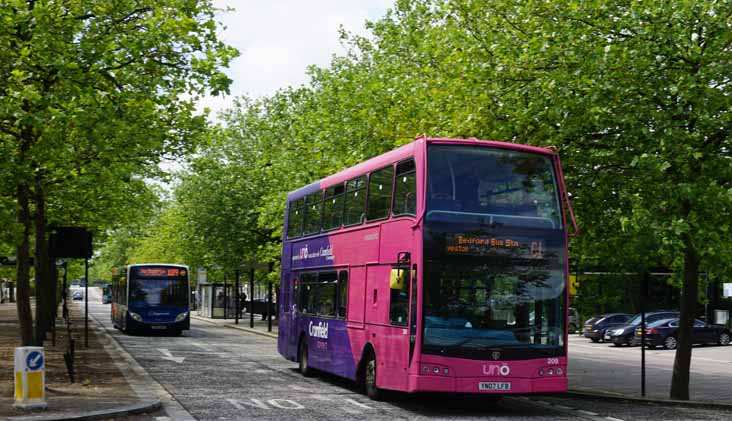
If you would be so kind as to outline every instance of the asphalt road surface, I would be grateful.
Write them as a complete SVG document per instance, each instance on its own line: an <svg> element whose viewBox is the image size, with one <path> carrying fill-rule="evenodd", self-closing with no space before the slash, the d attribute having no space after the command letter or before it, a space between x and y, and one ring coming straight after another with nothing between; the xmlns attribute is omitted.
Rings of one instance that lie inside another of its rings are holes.
<svg viewBox="0 0 732 421"><path fill-rule="evenodd" d="M297 365L282 358L276 351L276 340L267 337L216 326L194 320L190 330L180 337L162 336L130 336L113 329L109 317L109 305L101 305L101 292L94 287L90 292L90 313L103 324L119 345L114 344L116 351L124 353L135 371L145 372L149 383L154 383L148 398L160 398L167 414L156 418L160 420L174 419L223 420L236 419L281 420L410 420L433 419L468 420L643 420L726 420L732 418L732 413L716 410L667 407L560 397L509 397L493 402L481 396L459 396L444 394L395 395L385 402L374 402L358 392L351 382L323 374L312 378L305 378L297 373Z"/></svg>
<svg viewBox="0 0 732 421"><path fill-rule="evenodd" d="M593 343L588 339L571 334L569 341L569 357L570 387L580 389L599 389L639 396L641 389L641 347L617 347L607 343ZM732 346L704 345L694 345L692 352L692 362L690 372L690 392L691 399L732 403ZM668 398L675 356L674 350L656 349L646 349L646 386L647 396L655 398Z"/></svg>

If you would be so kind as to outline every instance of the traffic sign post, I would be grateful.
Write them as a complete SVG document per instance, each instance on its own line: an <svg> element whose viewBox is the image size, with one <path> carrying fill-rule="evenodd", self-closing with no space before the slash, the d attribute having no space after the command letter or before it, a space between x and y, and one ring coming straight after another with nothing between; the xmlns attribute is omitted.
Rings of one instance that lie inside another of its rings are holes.
<svg viewBox="0 0 732 421"><path fill-rule="evenodd" d="M15 402L13 407L23 409L44 409L48 406L45 400L45 359L43 347L19 347L15 349Z"/></svg>

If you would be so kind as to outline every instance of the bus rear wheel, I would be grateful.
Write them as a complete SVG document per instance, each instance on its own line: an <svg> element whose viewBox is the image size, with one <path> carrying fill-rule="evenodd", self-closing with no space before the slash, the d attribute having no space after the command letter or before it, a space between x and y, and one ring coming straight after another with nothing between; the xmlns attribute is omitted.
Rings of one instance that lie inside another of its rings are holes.
<svg viewBox="0 0 732 421"><path fill-rule="evenodd" d="M300 343L298 354L299 370L302 375L306 377L311 377L313 374L313 369L309 366L307 341L303 338Z"/></svg>
<svg viewBox="0 0 732 421"><path fill-rule="evenodd" d="M383 399L383 391L377 387L376 380L376 370L377 366L376 359L373 353L369 352L366 357L364 365L364 385L367 396L371 399L377 401Z"/></svg>

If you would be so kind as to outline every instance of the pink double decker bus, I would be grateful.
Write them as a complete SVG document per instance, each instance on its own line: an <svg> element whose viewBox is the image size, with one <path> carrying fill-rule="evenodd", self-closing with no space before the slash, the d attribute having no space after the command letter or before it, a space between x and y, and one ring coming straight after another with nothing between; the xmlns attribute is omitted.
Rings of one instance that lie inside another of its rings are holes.
<svg viewBox="0 0 732 421"><path fill-rule="evenodd" d="M303 375L312 375L314 368L362 383L369 397L377 399L383 390L411 392L428 391L495 394L560 392L567 390L568 240L566 209L576 230L558 156L553 150L500 142L419 137L413 142L290 193L288 197L282 257L278 350L287 359L298 362Z"/></svg>

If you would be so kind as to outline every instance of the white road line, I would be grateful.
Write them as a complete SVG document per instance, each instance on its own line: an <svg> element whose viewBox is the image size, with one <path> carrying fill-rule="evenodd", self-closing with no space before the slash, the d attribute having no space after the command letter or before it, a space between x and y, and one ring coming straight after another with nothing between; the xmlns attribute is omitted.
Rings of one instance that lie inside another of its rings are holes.
<svg viewBox="0 0 732 421"><path fill-rule="evenodd" d="M349 398L344 399L344 400L354 405L362 408L371 410L373 408L367 405L357 401L355 399Z"/></svg>
<svg viewBox="0 0 732 421"><path fill-rule="evenodd" d="M599 414L598 413L590 412L592 411L580 410L578 408L577 412L587 415L594 416L599 416Z"/></svg>
<svg viewBox="0 0 732 421"><path fill-rule="evenodd" d="M599 416L599 414L588 411L581 410L561 405L553 404L546 401L540 400L526 399L527 403L552 411L576 417L593 421L608 421L608 418ZM624 421L619 419L612 419L612 421ZM510 399L517 399L515 398L507 398ZM517 398L523 400L522 398Z"/></svg>
<svg viewBox="0 0 732 421"><path fill-rule="evenodd" d="M340 407L341 410L352 415L361 415L362 413L363 412L352 408L346 407Z"/></svg>
<svg viewBox="0 0 732 421"><path fill-rule="evenodd" d="M93 313L89 312L89 316L102 328L96 330L102 333L107 340L102 342L106 352L108 353L122 373L131 387L140 399L149 399L153 396L160 400L166 413L177 421L195 421L194 417L186 411L184 407L173 398L171 394L146 371L121 345L112 334L110 334L111 329L102 324ZM115 357L118 356L122 356L122 361Z"/></svg>
<svg viewBox="0 0 732 421"><path fill-rule="evenodd" d="M605 419L611 421L624 421L624 420L608 416L606 416Z"/></svg>

